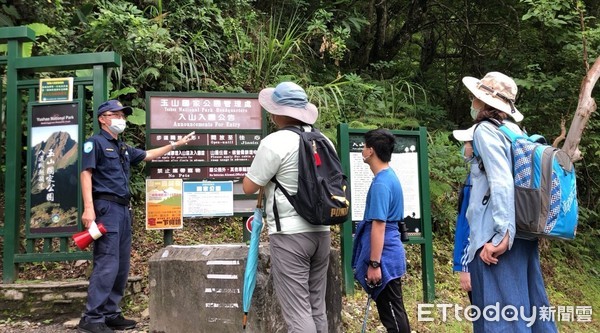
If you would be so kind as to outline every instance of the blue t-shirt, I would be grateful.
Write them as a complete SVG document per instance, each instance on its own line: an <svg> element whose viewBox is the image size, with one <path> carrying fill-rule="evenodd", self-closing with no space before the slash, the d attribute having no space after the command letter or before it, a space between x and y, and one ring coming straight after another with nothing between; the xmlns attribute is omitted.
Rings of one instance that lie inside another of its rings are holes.
<svg viewBox="0 0 600 333"><path fill-rule="evenodd" d="M403 220L404 209L403 206L403 194L401 185L393 169L389 168L381 171L375 176L370 186L367 196L365 210L363 219L367 221L378 220L386 222L398 222Z"/></svg>
<svg viewBox="0 0 600 333"><path fill-rule="evenodd" d="M368 191L363 221L359 223L356 231L354 243L352 263L355 278L363 287L367 293L371 293L375 300L380 292L384 289L388 282L404 275L406 271L406 264L405 251L401 242L398 224L403 218L404 211L402 187L393 169L389 168L381 171L375 176ZM382 283L380 287L370 288L366 285L365 279L370 259L370 246L371 228L373 219L386 222L384 245L381 260Z"/></svg>

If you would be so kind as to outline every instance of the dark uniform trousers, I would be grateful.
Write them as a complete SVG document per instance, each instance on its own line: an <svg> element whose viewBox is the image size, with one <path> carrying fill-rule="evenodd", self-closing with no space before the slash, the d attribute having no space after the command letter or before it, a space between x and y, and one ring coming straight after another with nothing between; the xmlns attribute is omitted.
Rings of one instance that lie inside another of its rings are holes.
<svg viewBox="0 0 600 333"><path fill-rule="evenodd" d="M103 223L108 232L94 242L93 257L94 268L89 283L86 311L84 317L86 322L103 322L107 319L113 319L121 313L119 303L123 296L126 287L130 265L130 258L132 235L132 218L129 206L106 200L94 200L94 205L97 223Z"/></svg>

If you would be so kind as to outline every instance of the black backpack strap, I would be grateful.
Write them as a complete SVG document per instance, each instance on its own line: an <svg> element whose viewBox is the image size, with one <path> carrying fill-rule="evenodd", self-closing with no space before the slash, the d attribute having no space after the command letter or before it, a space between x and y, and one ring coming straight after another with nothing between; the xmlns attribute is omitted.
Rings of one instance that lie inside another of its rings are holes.
<svg viewBox="0 0 600 333"><path fill-rule="evenodd" d="M273 211L276 225L276 229L278 232L281 231L281 228L279 215L277 207L276 198L276 191L278 188L282 189L282 193L286 193L281 185L276 179L275 177L274 177L270 180L275 183L275 187L273 192Z"/></svg>
<svg viewBox="0 0 600 333"><path fill-rule="evenodd" d="M281 228L279 216L276 201L276 197L275 192L274 190L273 205L273 211L275 220L276 228L277 232L281 231ZM277 187L277 185L275 188L276 191Z"/></svg>
<svg viewBox="0 0 600 333"><path fill-rule="evenodd" d="M275 192L278 188L285 195L289 202L293 205L293 199L287 191L274 176L271 180L275 185L273 203L273 212L275 220L276 228L277 232L281 231L280 219L277 207L276 200ZM291 125L293 126L287 126L279 130L288 130L293 132L299 135L303 132L305 132L304 126L299 127ZM311 132L314 127L311 125Z"/></svg>
<svg viewBox="0 0 600 333"><path fill-rule="evenodd" d="M270 180L275 183L274 195L273 204L273 211L275 219L277 231L281 231L280 221L277 207L276 202L275 191L279 188L280 190L285 196L293 207L294 205L294 200L292 197L276 178L277 177L274 177Z"/></svg>
<svg viewBox="0 0 600 333"><path fill-rule="evenodd" d="M311 132L315 130L316 129L312 126L314 125L308 125L311 129L310 131L306 131L304 127L306 125L300 125L300 127L294 125L290 125L280 129L281 130L288 130L293 132L299 135L303 132Z"/></svg>

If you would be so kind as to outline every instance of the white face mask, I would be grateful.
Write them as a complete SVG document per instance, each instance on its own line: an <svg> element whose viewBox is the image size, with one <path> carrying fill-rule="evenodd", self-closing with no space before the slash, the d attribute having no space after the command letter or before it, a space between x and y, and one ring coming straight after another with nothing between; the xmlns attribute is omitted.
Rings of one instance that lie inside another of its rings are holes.
<svg viewBox="0 0 600 333"><path fill-rule="evenodd" d="M372 155L366 156L364 156L365 149L364 148L362 154L361 152L363 162L368 164L368 160L371 156Z"/></svg>
<svg viewBox="0 0 600 333"><path fill-rule="evenodd" d="M125 130L126 126L126 120L124 119L118 119L114 118L112 119L111 120L111 124L109 127L110 130L115 134L119 134L123 132Z"/></svg>

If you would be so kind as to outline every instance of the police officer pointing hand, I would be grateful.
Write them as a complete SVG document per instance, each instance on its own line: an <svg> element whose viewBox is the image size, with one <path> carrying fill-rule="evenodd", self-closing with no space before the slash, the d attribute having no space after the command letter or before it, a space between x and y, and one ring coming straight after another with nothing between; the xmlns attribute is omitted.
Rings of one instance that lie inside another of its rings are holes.
<svg viewBox="0 0 600 333"><path fill-rule="evenodd" d="M94 262L89 284L86 308L78 326L78 331L86 333L110 333L114 330L123 330L135 327L137 322L123 317L119 303L124 294L130 266L132 223L131 211L129 207L130 199L129 179L130 175L130 167L144 161L151 161L182 145L186 145L193 138L194 132L190 133L179 140L164 146L147 151L129 146L117 137L126 129L126 118L133 113L130 106L123 106L118 100L108 100L98 107L97 120L101 129L99 133L90 137L83 145L82 170L80 177L84 208L81 220L87 229L93 221L102 222L107 230L106 234L94 241L93 258Z"/></svg>

